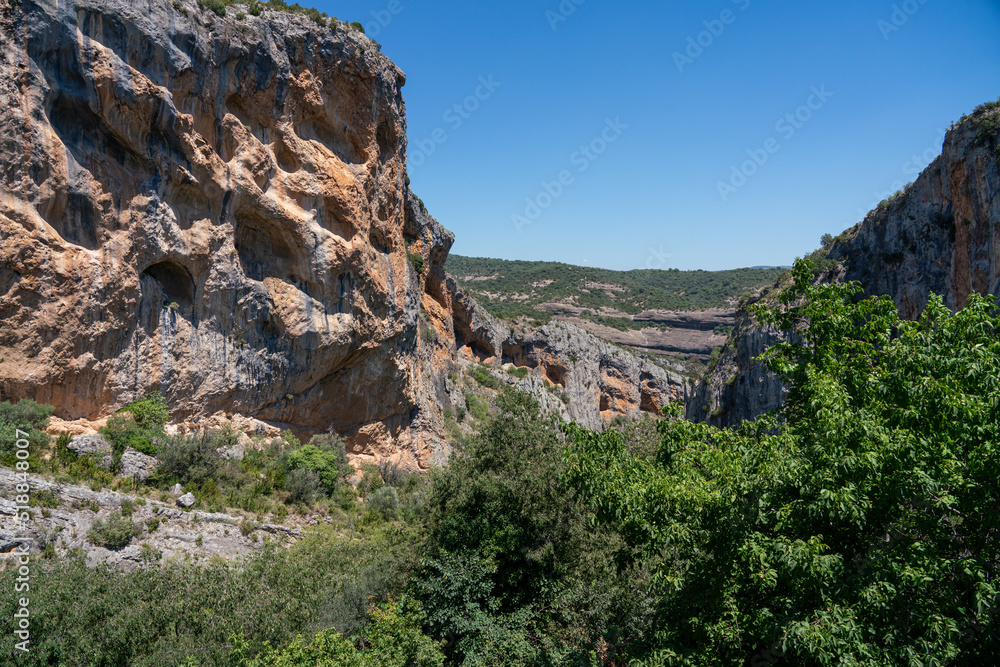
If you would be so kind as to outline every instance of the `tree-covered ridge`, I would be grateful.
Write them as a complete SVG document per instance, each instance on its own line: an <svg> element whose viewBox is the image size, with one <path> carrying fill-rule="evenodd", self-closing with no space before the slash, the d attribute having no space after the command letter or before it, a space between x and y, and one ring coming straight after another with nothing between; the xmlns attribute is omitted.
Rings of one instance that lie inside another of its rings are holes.
<svg viewBox="0 0 1000 667"><path fill-rule="evenodd" d="M471 294L490 311L501 317L528 317L545 320L549 314L536 308L543 303L562 302L592 311L593 317L599 317L602 308L634 315L646 310L666 310L685 311L732 307L741 297L775 281L786 269L739 269L724 271L637 270L621 271L576 266L554 262L510 261L449 255L446 270L454 276L461 288Z"/></svg>

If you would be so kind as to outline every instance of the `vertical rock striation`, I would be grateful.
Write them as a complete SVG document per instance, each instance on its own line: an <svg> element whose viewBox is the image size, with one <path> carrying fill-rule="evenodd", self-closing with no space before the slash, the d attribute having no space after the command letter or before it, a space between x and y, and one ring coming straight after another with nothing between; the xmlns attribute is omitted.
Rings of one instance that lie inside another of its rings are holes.
<svg viewBox="0 0 1000 667"><path fill-rule="evenodd" d="M429 216L407 186L404 75L367 37L342 25L325 28L300 15L266 11L260 17L241 16L230 6L222 18L188 0L27 0L17 6L0 2L0 400L27 398L53 404L62 419L96 419L154 388L161 390L180 420L229 411L311 432L331 430L347 436L356 452L403 459L419 467L442 461L447 454L442 427L445 376L465 347L477 353L474 332L486 319L449 284L442 267L454 237ZM666 376L622 360L621 399L610 399L608 414L654 408L672 396ZM432 340L418 335L422 321L436 333ZM602 398L580 393L600 413Z"/></svg>
<svg viewBox="0 0 1000 667"><path fill-rule="evenodd" d="M840 264L826 279L858 281L868 296L888 295L894 300L902 317L913 320L923 312L931 293L940 294L952 310L962 309L971 293L1000 296L1000 103L986 104L956 124L946 135L942 152L911 185L870 212L862 222L845 232L827 248L827 256ZM785 389L780 379L752 359L782 338L780 332L759 327L744 310L715 370L699 383L688 406L688 417L723 426L735 425L780 405Z"/></svg>

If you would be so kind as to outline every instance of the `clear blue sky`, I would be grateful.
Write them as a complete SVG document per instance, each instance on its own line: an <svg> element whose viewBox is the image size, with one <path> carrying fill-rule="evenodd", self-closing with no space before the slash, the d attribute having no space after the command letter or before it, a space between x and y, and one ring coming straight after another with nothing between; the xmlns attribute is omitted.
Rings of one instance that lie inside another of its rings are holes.
<svg viewBox="0 0 1000 667"><path fill-rule="evenodd" d="M823 3L770 0L654 1L564 0L529 0L449 3L430 0L354 0L316 5L343 20L360 21L406 74L410 172L414 189L433 214L457 236L453 253L511 259L546 259L618 269L645 268L720 269L754 265L784 265L817 247L822 233L838 233L856 222L883 197L910 180L940 149L943 129L982 102L1000 97L1000 0L846 0ZM762 165L746 164L746 183L732 169L755 156Z"/></svg>

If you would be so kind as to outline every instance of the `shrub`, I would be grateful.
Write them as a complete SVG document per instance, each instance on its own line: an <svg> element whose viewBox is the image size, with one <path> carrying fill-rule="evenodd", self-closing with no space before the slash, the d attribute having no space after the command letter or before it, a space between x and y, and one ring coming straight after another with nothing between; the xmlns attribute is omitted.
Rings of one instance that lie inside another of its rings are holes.
<svg viewBox="0 0 1000 667"><path fill-rule="evenodd" d="M422 274L424 269L424 260L422 255L415 252L411 252L407 247L407 257L411 265L417 274Z"/></svg>
<svg viewBox="0 0 1000 667"><path fill-rule="evenodd" d="M112 550L118 550L127 546L138 531L134 523L122 515L120 511L111 512L106 522L99 518L95 519L87 535L88 540L93 544Z"/></svg>
<svg viewBox="0 0 1000 667"><path fill-rule="evenodd" d="M363 34L365 34L365 29L363 25L359 22L351 22L349 25L354 29L362 33Z"/></svg>
<svg viewBox="0 0 1000 667"><path fill-rule="evenodd" d="M121 507L120 511L123 516L131 516L134 511L134 504L132 500L128 498L124 498L121 500L120 507Z"/></svg>
<svg viewBox="0 0 1000 667"><path fill-rule="evenodd" d="M306 468L298 468L290 471L285 475L284 487L289 493L290 502L310 504L314 502L318 496L324 494L325 490L321 482L320 475L316 471Z"/></svg>
<svg viewBox="0 0 1000 667"><path fill-rule="evenodd" d="M403 599L399 603L391 602L370 609L371 625L356 642L365 650L358 649L355 643L333 629L320 632L308 640L302 636L297 637L290 645L282 649L270 651L253 662L251 667L284 667L294 665L353 667L443 667L444 658L439 644L422 632L423 616L418 605L413 600ZM242 638L235 638L236 655L243 655L246 650Z"/></svg>
<svg viewBox="0 0 1000 667"><path fill-rule="evenodd" d="M203 8L208 9L221 18L225 18L226 14L226 4L220 0L197 0L198 5ZM180 306L175 303L170 303L171 308L176 310Z"/></svg>
<svg viewBox="0 0 1000 667"><path fill-rule="evenodd" d="M261 2L258 0L250 0L247 11L253 16L257 17L261 16L263 9Z"/></svg>
<svg viewBox="0 0 1000 667"><path fill-rule="evenodd" d="M16 403L4 402L0 404L0 461L6 465L13 465L16 459L16 442L19 438L17 431L19 430L28 434L29 448L29 454L37 458L38 450L48 445L50 437L44 430L54 409L52 406L39 404L34 401L24 399Z"/></svg>
<svg viewBox="0 0 1000 667"><path fill-rule="evenodd" d="M332 495L337 489L343 476L347 474L350 468L346 457L346 453L343 442L338 436L325 434L315 436L311 439L309 444L289 452L286 457L286 467L290 474L296 470L306 470L315 473L318 477L323 492L327 495ZM303 483L307 478L299 474L296 478L297 485Z"/></svg>
<svg viewBox="0 0 1000 667"><path fill-rule="evenodd" d="M164 435L163 427L170 419L169 409L159 392L151 391L143 398L127 405L115 413L100 431L111 443L115 453L116 463L127 446L149 455L155 455L157 448L154 441Z"/></svg>
<svg viewBox="0 0 1000 667"><path fill-rule="evenodd" d="M381 478L387 485L398 488L405 486L411 475L396 463L387 460L381 462L378 467Z"/></svg>
<svg viewBox="0 0 1000 667"><path fill-rule="evenodd" d="M157 476L164 482L178 482L185 486L193 482L199 485L217 474L222 464L222 459L217 450L222 447L231 445L236 437L229 431L208 431L201 434L186 436L176 436L165 438L161 443L158 453L160 464L157 469Z"/></svg>
<svg viewBox="0 0 1000 667"><path fill-rule="evenodd" d="M489 369L484 364L479 364L470 372L471 376L481 385L487 388L495 390L501 388L501 383L497 378L493 376Z"/></svg>
<svg viewBox="0 0 1000 667"><path fill-rule="evenodd" d="M514 367L508 371L510 375L519 379L523 379L527 377L529 373L528 368L524 367Z"/></svg>
<svg viewBox="0 0 1000 667"><path fill-rule="evenodd" d="M475 419L482 421L489 418L489 403L485 400L467 391L465 394L466 406L468 413L472 415Z"/></svg>
<svg viewBox="0 0 1000 667"><path fill-rule="evenodd" d="M391 486L383 486L369 496L367 506L370 512L377 514L382 519L387 520L396 518L397 510L399 509L400 503L397 490Z"/></svg>

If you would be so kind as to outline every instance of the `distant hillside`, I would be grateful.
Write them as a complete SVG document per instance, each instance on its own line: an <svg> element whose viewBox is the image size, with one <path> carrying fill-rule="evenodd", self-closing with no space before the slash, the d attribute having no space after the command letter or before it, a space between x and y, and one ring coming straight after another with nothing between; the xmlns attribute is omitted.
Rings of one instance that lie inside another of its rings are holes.
<svg viewBox="0 0 1000 667"><path fill-rule="evenodd" d="M450 255L445 267L465 291L475 296L488 310L501 317L511 318L524 317L545 321L551 318L555 303L581 309L580 317L622 330L649 327L649 320L635 321L630 317L648 311L695 311L732 308L742 296L772 283L785 271L781 268L751 268L723 271L635 270L626 272L577 266L553 262L510 261Z"/></svg>

